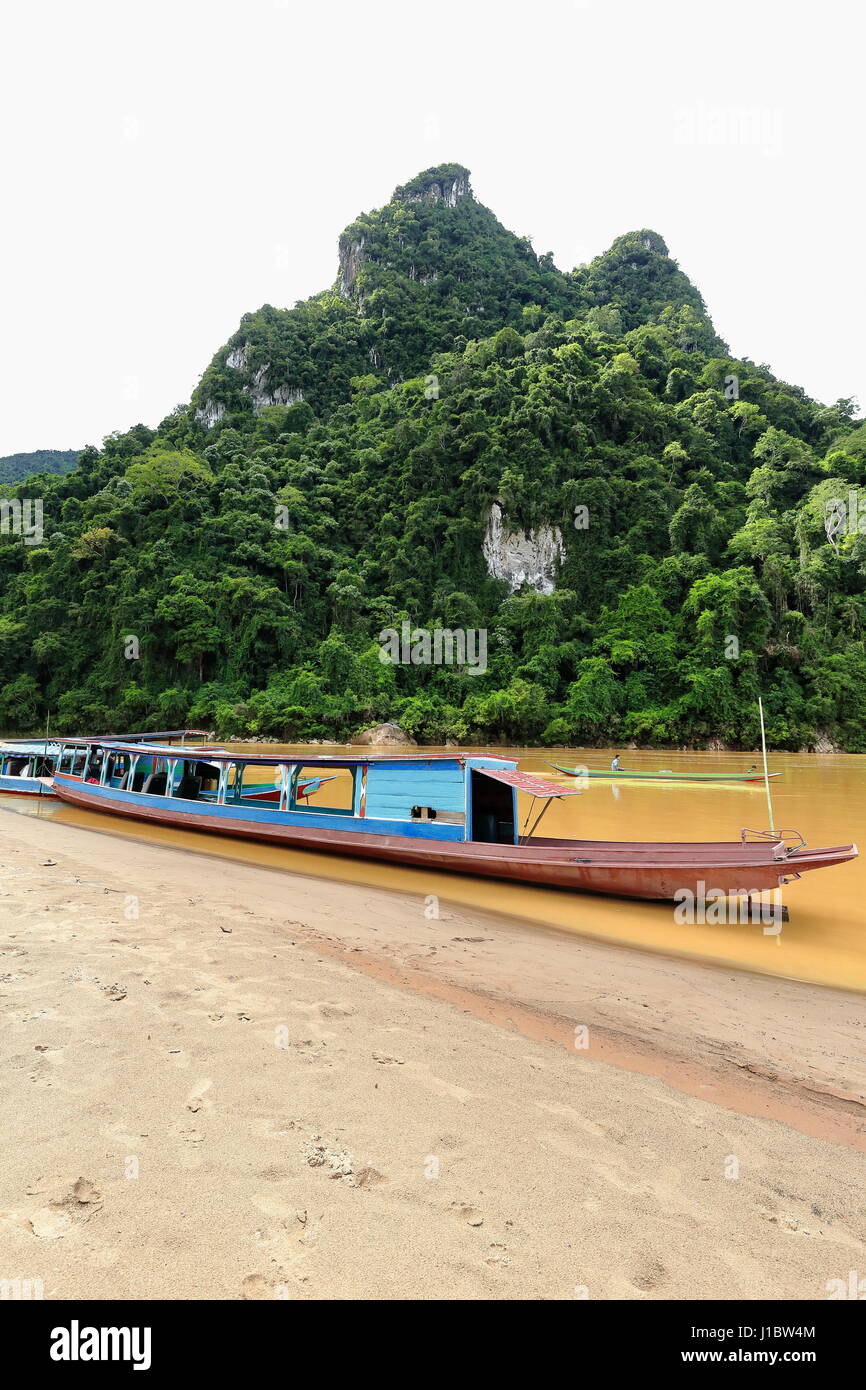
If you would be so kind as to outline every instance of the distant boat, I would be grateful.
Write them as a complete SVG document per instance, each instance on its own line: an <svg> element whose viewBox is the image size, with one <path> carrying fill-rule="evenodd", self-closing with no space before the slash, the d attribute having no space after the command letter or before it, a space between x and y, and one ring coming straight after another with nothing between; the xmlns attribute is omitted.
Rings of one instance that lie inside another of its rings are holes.
<svg viewBox="0 0 866 1390"><path fill-rule="evenodd" d="M741 831L738 841L699 843L606 842L536 836L534 832L552 800L581 793L519 770L513 760L461 753L297 758L285 753L255 754L150 745L95 743L89 748L83 777L55 771L52 787L63 801L80 808L144 822L265 842L288 849L314 850L534 884L633 898L674 900L683 892L711 891L741 895L775 889L807 871L842 863L858 856L854 845L809 850L796 832L760 833ZM326 804L303 794L319 771L344 774L342 804ZM518 791L533 799L522 831L518 824ZM272 800L263 802L261 772L274 769ZM529 820L539 801L544 804L530 827Z"/></svg>
<svg viewBox="0 0 866 1390"><path fill-rule="evenodd" d="M764 783L764 775L762 771L752 770L742 773L727 773L681 772L670 770L644 771L620 769L616 770L604 770L580 768L571 768L551 762L547 765L566 775L583 778L628 781L642 781L724 783ZM777 777L781 774L773 772L767 775L771 778Z"/></svg>

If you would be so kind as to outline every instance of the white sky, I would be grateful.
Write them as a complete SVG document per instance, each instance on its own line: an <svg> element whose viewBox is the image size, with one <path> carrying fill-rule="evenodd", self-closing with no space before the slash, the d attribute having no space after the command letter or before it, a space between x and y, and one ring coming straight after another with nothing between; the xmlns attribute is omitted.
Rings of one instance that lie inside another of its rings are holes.
<svg viewBox="0 0 866 1390"><path fill-rule="evenodd" d="M864 408L863 9L852 0L729 0L725 4L694 0L439 0L427 6L395 0L298 4L291 0L7 0L0 57L0 253L0 452L84 446L140 420L152 426L183 400L243 314L266 301L282 307L325 287L335 278L337 234L360 212L383 205L395 186L433 163L455 160L471 168L476 196L565 270L605 249L617 234L645 226L656 229L704 295L719 332L733 347L825 401L855 394Z"/></svg>

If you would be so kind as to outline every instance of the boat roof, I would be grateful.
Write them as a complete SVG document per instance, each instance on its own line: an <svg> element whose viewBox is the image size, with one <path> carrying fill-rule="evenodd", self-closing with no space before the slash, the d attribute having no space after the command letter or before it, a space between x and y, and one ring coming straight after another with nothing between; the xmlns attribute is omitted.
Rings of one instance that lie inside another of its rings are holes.
<svg viewBox="0 0 866 1390"><path fill-rule="evenodd" d="M567 788L548 779L514 769L480 768L479 771L484 775L536 797L557 798L582 794L580 789Z"/></svg>
<svg viewBox="0 0 866 1390"><path fill-rule="evenodd" d="M362 752L339 756L331 755L310 755L294 752L251 753L209 748L197 748L193 745L176 746L115 740L96 739L89 741L115 751L193 760L199 754L199 760L215 763L238 763L269 766L281 765L298 765L304 767L346 767L403 764L428 764L432 762L455 766L477 766L486 765L504 768L513 768L516 760L481 754L424 752L398 753L377 756Z"/></svg>
<svg viewBox="0 0 866 1390"><path fill-rule="evenodd" d="M151 730L140 733L133 733L120 735L109 734L100 736L107 740L121 740L127 743L138 743L144 741L151 742L188 736L192 736L206 739L211 736L210 731L192 728L169 730Z"/></svg>
<svg viewBox="0 0 866 1390"><path fill-rule="evenodd" d="M57 756L60 751L60 744L56 742L49 742L43 741L14 741L0 743L0 754L28 757L32 755L50 756Z"/></svg>
<svg viewBox="0 0 866 1390"><path fill-rule="evenodd" d="M140 744L144 742L155 743L164 740L186 737L210 738L209 731L198 729L179 729L175 730L157 730L140 733L120 734L82 735L59 739L59 742L65 744L87 744L117 742Z"/></svg>

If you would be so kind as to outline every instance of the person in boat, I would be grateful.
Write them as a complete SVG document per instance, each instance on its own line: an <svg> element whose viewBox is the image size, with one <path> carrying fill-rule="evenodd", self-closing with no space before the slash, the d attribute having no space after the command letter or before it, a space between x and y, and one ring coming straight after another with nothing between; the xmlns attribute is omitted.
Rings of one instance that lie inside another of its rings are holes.
<svg viewBox="0 0 866 1390"><path fill-rule="evenodd" d="M611 771L618 772L621 768L620 760L620 756L617 752L614 757L611 763Z"/></svg>

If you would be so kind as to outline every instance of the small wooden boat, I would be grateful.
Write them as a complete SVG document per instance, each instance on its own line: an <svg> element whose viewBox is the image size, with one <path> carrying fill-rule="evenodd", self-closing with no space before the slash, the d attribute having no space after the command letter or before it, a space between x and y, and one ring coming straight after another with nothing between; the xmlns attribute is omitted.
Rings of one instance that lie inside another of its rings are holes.
<svg viewBox="0 0 866 1390"><path fill-rule="evenodd" d="M702 783L735 784L764 783L764 775L762 771L755 769L742 773L723 773L681 772L670 770L646 771L620 769L616 770L602 770L577 767L571 768L549 761L549 766L564 774L579 778L626 781L698 782ZM768 773L769 778L779 777L780 773Z"/></svg>
<svg viewBox="0 0 866 1390"><path fill-rule="evenodd" d="M61 765L73 776L80 776L86 760L88 746L94 741L90 739L8 740L0 744L0 793L6 795L55 796L48 780ZM125 743L157 743L170 745L176 740L182 744L188 739L208 736L206 731L184 729L135 734L122 736ZM101 736L106 739L114 736Z"/></svg>
<svg viewBox="0 0 866 1390"><path fill-rule="evenodd" d="M581 793L519 770L513 760L463 754L318 757L299 763L288 755L218 752L144 745L98 743L90 746L84 775L77 778L60 769L53 775L53 788L62 800L80 808L150 823L268 842L282 847L338 853L422 867L633 898L676 899L681 893L705 891L753 895L789 882L807 871L839 864L857 857L855 845L809 850L801 837L792 844L783 832L709 843L608 842L539 837L533 833L552 800ZM330 771L342 787L341 804L327 804L302 793L319 769ZM517 792L544 803L531 828L519 829ZM261 771L273 767L276 801L262 803Z"/></svg>
<svg viewBox="0 0 866 1390"><path fill-rule="evenodd" d="M43 779L50 777L56 766L61 747L57 742L21 741L0 743L0 790L1 794L34 796L54 794L46 786Z"/></svg>

